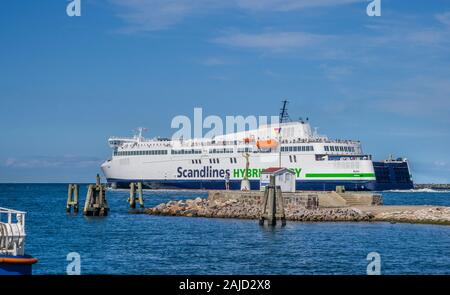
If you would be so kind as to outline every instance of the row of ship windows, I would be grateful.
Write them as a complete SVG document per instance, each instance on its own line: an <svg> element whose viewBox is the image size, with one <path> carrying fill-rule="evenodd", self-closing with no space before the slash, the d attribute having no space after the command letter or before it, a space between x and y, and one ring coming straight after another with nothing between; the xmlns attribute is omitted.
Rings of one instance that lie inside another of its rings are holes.
<svg viewBox="0 0 450 295"><path fill-rule="evenodd" d="M182 150L171 150L171 154L201 154L202 152L201 150L197 149L188 150L184 149L180 149ZM215 149L209 149L209 153L212 154L231 153L235 152L234 151L233 148L219 148ZM240 153L246 152L250 152L252 151L251 148L245 147L247 148L238 148L237 152Z"/></svg>
<svg viewBox="0 0 450 295"><path fill-rule="evenodd" d="M146 150L144 151L118 151L114 152L114 156L130 156L149 155L165 155L167 154L167 150Z"/></svg>
<svg viewBox="0 0 450 295"><path fill-rule="evenodd" d="M167 155L169 151L165 150L146 150L144 151L118 151L114 152L114 156L129 156L150 155ZM171 154L174 155L197 154L201 154L203 152L199 149L173 149L175 150L171 150ZM209 150L209 153L233 153L233 149L223 148L219 149L213 149ZM251 148L239 148L238 151L240 153L247 152L251 152Z"/></svg>
<svg viewBox="0 0 450 295"><path fill-rule="evenodd" d="M351 146L324 146L324 150L326 151L347 152L355 152L355 148Z"/></svg>
<svg viewBox="0 0 450 295"><path fill-rule="evenodd" d="M220 164L220 160L217 158L210 158L209 161L210 164ZM200 159L193 159L192 162L192 164L202 164L202 160ZM231 164L235 164L237 163L237 159L235 158L229 158Z"/></svg>
<svg viewBox="0 0 450 295"><path fill-rule="evenodd" d="M281 147L281 151L284 152L295 152L314 151L314 147L312 146L284 146L286 147Z"/></svg>
<svg viewBox="0 0 450 295"><path fill-rule="evenodd" d="M124 156L147 155L167 155L168 151L166 150L146 150L144 151L118 151L114 152L114 156ZM313 146L286 146L281 148L281 152L297 152L314 151ZM327 151L355 152L355 148L350 146L324 146L324 150ZM179 150L175 149L171 150L171 154L175 155L184 154L200 154L203 152L198 149L183 149ZM224 148L220 149L213 149L209 150L209 153L233 153L233 149ZM238 152L249 152L252 150L249 148L239 148Z"/></svg>
<svg viewBox="0 0 450 295"><path fill-rule="evenodd" d="M172 151L171 149L171 154L200 154L203 152L199 149L173 149Z"/></svg>

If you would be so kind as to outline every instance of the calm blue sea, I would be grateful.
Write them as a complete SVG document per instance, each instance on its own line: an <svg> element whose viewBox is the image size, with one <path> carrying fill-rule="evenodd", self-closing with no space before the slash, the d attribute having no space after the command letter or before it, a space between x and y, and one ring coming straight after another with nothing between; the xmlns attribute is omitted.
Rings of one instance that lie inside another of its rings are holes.
<svg viewBox="0 0 450 295"><path fill-rule="evenodd" d="M258 226L257 221L242 220L170 217L128 214L127 191L109 191L107 195L111 210L109 216L102 218L66 214L65 207L68 187L64 184L0 184L0 207L6 207L27 211L27 252L38 258L39 262L34 268L34 274L64 274L68 263L66 259L68 252L78 252L81 256L81 274L365 274L367 266L366 255L374 250L381 255L381 271L385 274L450 274L450 226L373 223L313 223L289 222L285 228L270 229ZM426 204L450 206L450 192L384 192L385 204ZM201 196L207 194L188 192L149 192L144 193L147 207L171 200ZM81 185L81 201L83 205L87 185Z"/></svg>

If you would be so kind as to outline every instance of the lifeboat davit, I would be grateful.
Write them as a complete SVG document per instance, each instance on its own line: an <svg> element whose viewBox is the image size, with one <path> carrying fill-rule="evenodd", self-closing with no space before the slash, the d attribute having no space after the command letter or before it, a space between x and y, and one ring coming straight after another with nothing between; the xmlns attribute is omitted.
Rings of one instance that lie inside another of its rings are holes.
<svg viewBox="0 0 450 295"><path fill-rule="evenodd" d="M277 147L279 143L276 140L272 139L268 139L266 140L258 140L256 143L257 148L273 148Z"/></svg>

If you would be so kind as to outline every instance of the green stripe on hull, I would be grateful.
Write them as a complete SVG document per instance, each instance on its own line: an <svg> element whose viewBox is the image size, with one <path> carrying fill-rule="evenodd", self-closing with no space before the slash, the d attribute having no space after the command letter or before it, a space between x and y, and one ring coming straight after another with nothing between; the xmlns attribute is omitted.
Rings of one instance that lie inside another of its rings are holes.
<svg viewBox="0 0 450 295"><path fill-rule="evenodd" d="M375 177L375 173L308 173L304 175L307 178L360 178Z"/></svg>

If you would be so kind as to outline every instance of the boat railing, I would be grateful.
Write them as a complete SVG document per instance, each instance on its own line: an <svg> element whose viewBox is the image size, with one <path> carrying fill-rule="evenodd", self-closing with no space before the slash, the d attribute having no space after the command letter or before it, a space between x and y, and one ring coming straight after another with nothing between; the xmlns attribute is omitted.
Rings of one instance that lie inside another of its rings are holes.
<svg viewBox="0 0 450 295"><path fill-rule="evenodd" d="M24 255L24 246L26 233L25 232L25 220L26 212L9 209L0 207L0 255L11 255L13 256Z"/></svg>

